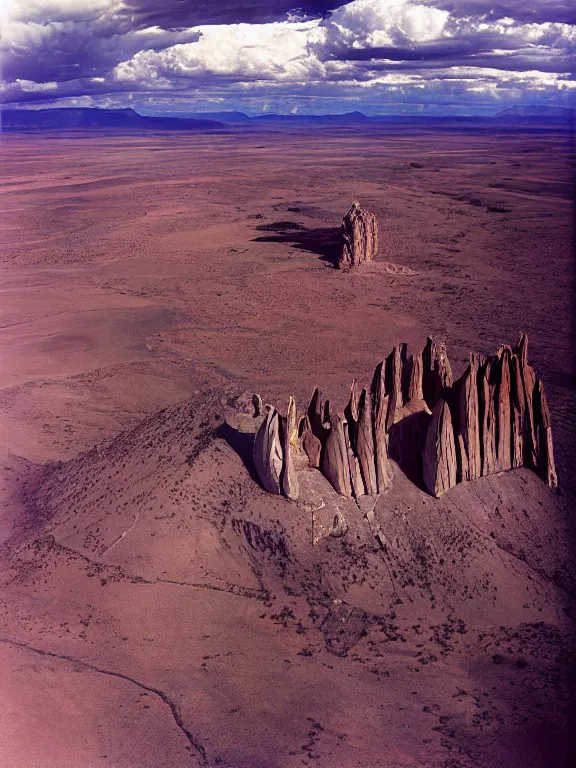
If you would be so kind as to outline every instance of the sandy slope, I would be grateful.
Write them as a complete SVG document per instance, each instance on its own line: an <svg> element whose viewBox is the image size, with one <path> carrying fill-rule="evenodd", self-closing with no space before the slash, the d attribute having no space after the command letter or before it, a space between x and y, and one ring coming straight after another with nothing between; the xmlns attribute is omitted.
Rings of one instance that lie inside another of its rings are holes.
<svg viewBox="0 0 576 768"><path fill-rule="evenodd" d="M438 502L417 489L398 470L393 489L379 499L371 527L353 503L337 499L327 484L318 486L327 504L338 503L350 526L347 535L312 544L312 512L261 491L229 441L213 432L226 413L229 394L219 390L195 402L165 410L105 446L47 470L29 486L25 499L30 516L3 549L2 649L13 688L2 750L23 766L120 765L334 766L487 765L543 766L562 757L569 625L565 608L566 589L573 583L573 565L565 544L566 509L535 475L523 470L461 486ZM28 718L40 718L49 698L56 723L71 721L71 727L54 733L49 721L38 725L42 761L22 747L22 708ZM385 533L385 550L373 538L376 524ZM37 696L27 693L38 678Z"/></svg>

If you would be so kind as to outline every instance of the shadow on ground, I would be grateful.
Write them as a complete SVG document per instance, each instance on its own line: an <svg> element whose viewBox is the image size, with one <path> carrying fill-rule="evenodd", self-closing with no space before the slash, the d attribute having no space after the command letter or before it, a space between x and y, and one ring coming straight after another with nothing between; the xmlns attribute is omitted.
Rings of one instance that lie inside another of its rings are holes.
<svg viewBox="0 0 576 768"><path fill-rule="evenodd" d="M341 227L330 227L309 229L296 222L290 221L280 221L272 223L259 225L255 228L259 231L273 233L253 238L253 242L264 242L291 243L294 248L317 254L323 260L336 267L341 247Z"/></svg>
<svg viewBox="0 0 576 768"><path fill-rule="evenodd" d="M261 487L261 483L256 471L253 459L254 434L241 431L224 422L215 430L215 434L220 438L224 439L238 455L241 459L251 477Z"/></svg>

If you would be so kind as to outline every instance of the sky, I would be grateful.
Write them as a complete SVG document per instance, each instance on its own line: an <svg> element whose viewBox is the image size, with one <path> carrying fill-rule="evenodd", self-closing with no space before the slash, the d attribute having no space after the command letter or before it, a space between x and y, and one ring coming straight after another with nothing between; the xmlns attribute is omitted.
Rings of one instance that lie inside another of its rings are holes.
<svg viewBox="0 0 576 768"><path fill-rule="evenodd" d="M576 0L356 0L346 3L336 0L57 0L0 0L0 41L1 101L6 105L33 108L56 106L132 107L143 114L184 114L238 110L252 115L270 113L321 114L360 111L368 115L404 113L453 114L492 114L511 106L542 105L576 107Z"/></svg>

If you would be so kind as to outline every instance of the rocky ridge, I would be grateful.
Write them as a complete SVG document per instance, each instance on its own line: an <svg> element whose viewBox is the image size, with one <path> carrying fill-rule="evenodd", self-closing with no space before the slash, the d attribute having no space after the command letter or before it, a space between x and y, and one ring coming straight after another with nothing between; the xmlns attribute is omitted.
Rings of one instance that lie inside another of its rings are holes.
<svg viewBox="0 0 576 768"><path fill-rule="evenodd" d="M495 355L486 357L470 352L468 367L455 382L444 343L437 344L429 337L423 352L408 357L406 344L398 345L376 368L370 387L361 389L355 378L343 415L334 409L316 387L305 413L298 417L294 398L290 398L287 415L283 416L270 405L262 406L261 398L255 394L255 432L253 459L257 475L266 490L297 501L299 493L298 468L318 468L340 496L358 500L363 496L375 496L390 488L394 471L391 459L418 485L422 484L435 497L441 496L459 483L524 466L536 472L550 488L557 488L550 415L543 385L528 362L528 338L522 333L516 347L502 345Z"/></svg>

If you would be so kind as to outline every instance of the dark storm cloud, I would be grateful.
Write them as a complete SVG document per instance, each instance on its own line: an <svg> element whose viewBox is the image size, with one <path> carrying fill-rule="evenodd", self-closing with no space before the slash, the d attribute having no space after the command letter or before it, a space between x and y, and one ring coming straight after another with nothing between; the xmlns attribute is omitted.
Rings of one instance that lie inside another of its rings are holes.
<svg viewBox="0 0 576 768"><path fill-rule="evenodd" d="M34 37L30 47L16 47L1 59L3 78L8 81L19 79L41 82L46 81L62 82L83 77L103 77L121 61L130 58L142 49L160 50L175 44L192 42L199 39L200 34L189 30L169 31L159 31L155 33L134 29L123 19L101 19L97 22L68 22L43 26Z"/></svg>
<svg viewBox="0 0 576 768"><path fill-rule="evenodd" d="M248 0L244 2L240 0L162 0L129 0L126 4L138 23L145 26L157 25L166 28L186 27L209 24L256 23L266 23L285 19L289 12L296 12L303 17L314 18L323 16L329 11L343 3L338 0Z"/></svg>
<svg viewBox="0 0 576 768"><path fill-rule="evenodd" d="M102 77L120 62L130 59L140 50L161 50L174 45L198 40L201 35L190 27L206 24L259 23L286 19L289 11L303 18L320 18L335 4L334 0L252 0L245 3L226 0L149 0L80 0L61 4L56 0L29 4L24 0L16 1L11 13L14 39L4 41L0 60L3 80L10 82L20 79L38 82L53 81L59 82L86 77Z"/></svg>
<svg viewBox="0 0 576 768"><path fill-rule="evenodd" d="M482 48L465 39L460 40L452 40L422 44L408 48L399 46L384 46L369 48L347 48L332 55L343 61L368 61L385 59L394 62L416 62L421 63L427 61L455 60L459 57L465 57L490 50L490 47Z"/></svg>
<svg viewBox="0 0 576 768"><path fill-rule="evenodd" d="M576 73L576 54L570 50L540 51L536 49L516 50L504 41L495 41L491 44L488 36L482 41L472 41L464 39L454 39L417 45L409 48L395 47L351 48L330 54L340 61L368 62L371 69L407 70L416 67L420 68L424 65L428 68L470 66L477 68L488 68L519 71L536 70L543 72Z"/></svg>
<svg viewBox="0 0 576 768"><path fill-rule="evenodd" d="M488 0L465 0L454 2L447 0L434 0L433 5L438 8L445 10L457 16L485 16L487 20L494 20L506 17L512 18L519 22L543 23L550 22L572 24L576 23L576 6L573 0L558 1L554 0L508 0L504 2L492 2Z"/></svg>
<svg viewBox="0 0 576 768"><path fill-rule="evenodd" d="M490 13L471 15L472 10L484 11L488 6L481 0L472 0L444 5L440 2L429 0L420 17L406 13L411 7L407 3L395 17L391 9L380 25L371 30L360 16L356 24L354 17L348 21L349 35L342 35L339 14L327 21L328 39L322 56L348 62L378 61L381 69L383 60L402 63L404 67L429 65L434 68L440 61L444 67L466 66L524 70L539 70L544 72L575 73L576 34L571 26L548 18L541 22L519 20L508 15L513 9L514 3L498 7L490 6ZM541 17L552 16L560 9L548 9L544 6L534 9ZM386 45L372 45L372 40L379 37L386 40ZM344 20L353 6L348 6L341 12Z"/></svg>

